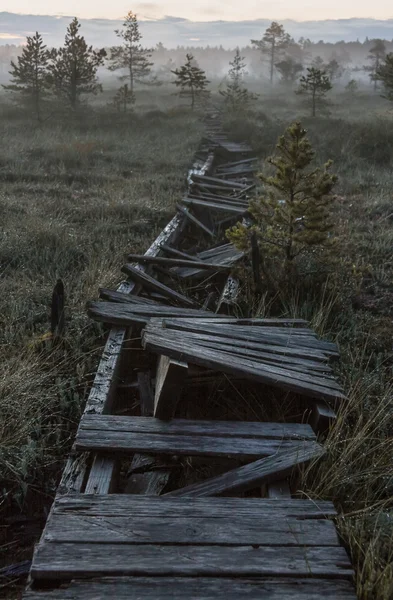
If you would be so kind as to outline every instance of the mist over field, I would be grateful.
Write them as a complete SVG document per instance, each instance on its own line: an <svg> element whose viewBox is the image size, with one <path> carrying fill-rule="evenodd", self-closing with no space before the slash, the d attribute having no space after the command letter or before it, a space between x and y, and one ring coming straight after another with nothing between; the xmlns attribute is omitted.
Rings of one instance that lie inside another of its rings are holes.
<svg viewBox="0 0 393 600"><path fill-rule="evenodd" d="M327 370L345 392L345 403L323 407L336 412L333 426L326 426L320 440L327 452L324 461L298 473L292 497L334 502L339 515L335 523L354 567L358 600L390 600L393 596L393 515L392 511L393 401L393 20L355 18L306 21L258 19L246 21L194 21L174 16L146 20L130 12L120 20L0 13L0 484L3 494L0 516L5 518L0 569L29 562L49 512L84 409L109 328L88 318L86 304L99 296L99 288L114 290L124 277L120 270L130 256L148 262L141 256L184 204L195 212L192 227L185 218L184 236L190 235L189 246L169 248L169 254L199 260L206 246L232 242L244 261L221 272L238 282L234 316L307 321L317 337L336 343L341 356ZM195 402L194 413L213 407L215 419L270 421L308 423L312 410L285 390L281 397L264 383L245 392L234 378L200 392L201 407ZM121 374L107 390L119 392L119 416L141 413L140 384L133 361L140 361L146 375L146 394L153 394L156 363L140 349L140 330L132 330ZM223 292L209 281L180 280L176 270L166 271L160 262L150 272L204 311ZM252 158L231 162L231 150L221 149L212 157L224 138L231 147L246 148ZM115 494L124 492L129 457L123 457ZM25 579L6 581L12 599L20 599ZM150 306L173 299L142 288ZM53 305L58 286L65 291L61 320ZM202 368L185 370L198 387ZM203 182L190 188L190 167ZM326 372L306 354L305 366ZM203 181L200 164L213 166ZM196 480L207 475L197 462ZM217 127L206 129L207 113ZM195 463L186 460L186 474L191 472ZM155 246L164 262L165 247ZM259 486L256 492L262 498L267 486ZM201 297L209 286L209 297L202 304Z"/></svg>

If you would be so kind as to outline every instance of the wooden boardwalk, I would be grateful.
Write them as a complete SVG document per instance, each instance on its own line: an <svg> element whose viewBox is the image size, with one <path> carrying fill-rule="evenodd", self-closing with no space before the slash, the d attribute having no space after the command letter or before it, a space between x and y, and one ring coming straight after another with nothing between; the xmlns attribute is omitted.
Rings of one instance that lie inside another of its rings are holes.
<svg viewBox="0 0 393 600"><path fill-rule="evenodd" d="M25 600L184 599L354 600L353 570L345 549L341 546L333 520L336 513L332 503L295 498L298 468L314 460L323 460L324 448L318 435L324 433L335 416L334 408L347 399L332 373L330 361L339 357L335 344L319 339L303 320L239 319L232 316L239 285L231 271L244 256L225 241L224 230L246 214L249 195L253 193L255 161L249 146L228 141L217 119L209 118L206 134L188 176L188 191L172 220L144 256L132 254L122 271L129 278L116 290L100 289L101 301L88 304L89 316L108 325L108 337L67 465L44 531L34 556ZM207 399L220 377L246 386L256 386L277 404L284 393L303 405L305 418L294 422L266 422L211 418L207 401L206 418L195 418L195 405L200 397Z"/></svg>

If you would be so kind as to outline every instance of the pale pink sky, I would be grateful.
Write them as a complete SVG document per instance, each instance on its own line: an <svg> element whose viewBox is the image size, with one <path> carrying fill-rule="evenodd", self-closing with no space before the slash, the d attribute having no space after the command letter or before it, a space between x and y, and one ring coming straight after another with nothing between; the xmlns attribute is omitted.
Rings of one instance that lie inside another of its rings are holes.
<svg viewBox="0 0 393 600"><path fill-rule="evenodd" d="M364 0L241 0L173 0L155 0L143 2L132 2L121 0L53 0L1 0L0 10L28 14L77 16L83 18L120 18L130 10L136 12L140 18L158 18L169 15L187 18L200 21L223 20L244 20L261 18L307 20L348 18L357 17L382 19L393 18L393 3L387 0L376 0L372 2Z"/></svg>

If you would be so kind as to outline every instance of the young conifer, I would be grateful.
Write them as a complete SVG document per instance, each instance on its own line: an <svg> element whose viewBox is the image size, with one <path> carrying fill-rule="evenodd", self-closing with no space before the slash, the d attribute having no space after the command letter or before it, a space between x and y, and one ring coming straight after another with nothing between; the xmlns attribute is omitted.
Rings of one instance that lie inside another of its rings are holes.
<svg viewBox="0 0 393 600"><path fill-rule="evenodd" d="M135 96L129 88L127 83L119 88L113 100L114 105L118 111L126 113L135 103Z"/></svg>
<svg viewBox="0 0 393 600"><path fill-rule="evenodd" d="M122 30L115 30L116 35L123 40L122 45L110 48L109 70L114 71L122 69L128 72L120 77L121 81L129 81L130 92L134 94L135 83L139 83L150 74L153 63L149 60L153 51L142 47L141 42L142 36L140 32L137 16L131 11L126 15Z"/></svg>
<svg viewBox="0 0 393 600"><path fill-rule="evenodd" d="M55 91L59 97L65 101L71 108L76 109L80 103L81 96L85 94L96 94L102 90L102 86L98 83L97 74L98 67L103 65L106 51L103 49L97 51L93 50L92 46L88 46L84 37L79 34L80 24L75 17L67 29L64 46L59 49L54 49L51 54L52 62L50 66L50 72L51 78Z"/></svg>
<svg viewBox="0 0 393 600"><path fill-rule="evenodd" d="M378 86L379 77L377 75L381 65L386 56L386 47L384 41L380 39L375 39L372 47L369 52L368 59L370 64L365 66L364 69L365 71L369 72L370 79L373 83L374 91L376 91Z"/></svg>
<svg viewBox="0 0 393 600"><path fill-rule="evenodd" d="M315 117L318 109L320 109L326 106L326 93L332 89L332 84L326 72L312 67L307 69L307 74L301 77L300 82L300 87L296 93L300 95L305 95L309 100L311 107L313 117Z"/></svg>
<svg viewBox="0 0 393 600"><path fill-rule="evenodd" d="M245 250L250 248L251 233L255 232L261 252L263 263L263 271L270 282L277 278L281 267L285 276L293 273L296 260L310 250L321 250L331 245L333 224L330 211L334 198L332 191L337 181L337 176L330 174L331 162L326 163L322 168L310 169L314 154L306 132L298 121L289 127L277 143L275 155L267 160L276 172L271 176L258 176L267 188L266 195L251 201L249 211L253 218L254 223L250 229L240 223L227 232L227 237L238 247Z"/></svg>
<svg viewBox="0 0 393 600"><path fill-rule="evenodd" d="M194 109L196 100L208 96L207 84L211 83L207 80L205 72L194 63L194 58L192 54L186 54L186 63L179 68L172 71L172 73L176 76L176 80L172 83L180 88L179 96L183 97L187 97L191 98L191 108Z"/></svg>
<svg viewBox="0 0 393 600"><path fill-rule="evenodd" d="M44 43L40 34L37 32L33 37L28 36L21 55L17 59L16 63L11 60L11 84L3 86L7 91L17 93L18 100L20 100L29 107L33 107L35 118L40 122L42 117L42 105L43 101L48 94L49 87L48 70L50 53Z"/></svg>
<svg viewBox="0 0 393 600"><path fill-rule="evenodd" d="M244 78L247 73L244 59L241 55L239 49L237 48L233 61L229 63L231 67L228 74L230 80L225 90L221 90L220 93L224 98L226 107L231 111L236 112L243 110L247 110L252 102L256 100L257 95L249 92L244 86Z"/></svg>
<svg viewBox="0 0 393 600"><path fill-rule="evenodd" d="M389 53L385 58L385 61L381 64L379 66L376 72L376 77L378 81L381 81L384 87L385 91L384 97L393 102L393 53Z"/></svg>

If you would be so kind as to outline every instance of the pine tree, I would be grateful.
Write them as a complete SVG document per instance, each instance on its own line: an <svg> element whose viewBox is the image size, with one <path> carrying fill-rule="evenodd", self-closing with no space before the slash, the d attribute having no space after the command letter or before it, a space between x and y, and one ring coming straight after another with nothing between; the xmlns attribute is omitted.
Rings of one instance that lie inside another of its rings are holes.
<svg viewBox="0 0 393 600"><path fill-rule="evenodd" d="M228 109L235 112L242 110L246 110L252 102L256 100L257 95L249 92L243 85L244 78L246 74L246 66L244 61L244 57L242 57L238 48L237 48L233 61L229 63L231 67L228 74L230 80L225 90L221 90L220 93L225 99L225 103Z"/></svg>
<svg viewBox="0 0 393 600"><path fill-rule="evenodd" d="M129 88L127 83L119 88L112 102L119 112L123 112L126 113L135 103L135 96Z"/></svg>
<svg viewBox="0 0 393 600"><path fill-rule="evenodd" d="M186 63L179 68L172 71L173 74L176 75L176 80L172 83L178 87L180 87L180 91L179 95L183 97L191 97L191 108L194 109L196 100L205 96L208 94L207 85L211 82L207 80L205 72L194 63L194 58L192 54L186 54Z"/></svg>
<svg viewBox="0 0 393 600"><path fill-rule="evenodd" d="M114 71L121 69L126 70L127 74L120 76L121 81L129 80L130 92L134 94L135 83L139 83L150 74L153 63L149 61L152 54L152 50L143 48L140 42L142 38L139 29L137 16L131 11L126 15L122 30L115 30L116 35L123 40L122 46L115 46L110 49L110 53L109 70Z"/></svg>
<svg viewBox="0 0 393 600"><path fill-rule="evenodd" d="M11 84L2 86L8 91L18 93L18 97L25 103L34 107L35 118L41 122L42 110L42 103L44 99L48 94L49 87L48 70L50 54L43 42L41 35L37 32L33 37L27 37L26 45L23 49L22 53L17 59L17 63L11 61L12 70L9 72L11 76Z"/></svg>
<svg viewBox="0 0 393 600"><path fill-rule="evenodd" d="M344 71L344 69L337 60L338 59L333 58L326 64L325 69L327 74L331 81L339 80L343 75Z"/></svg>
<svg viewBox="0 0 393 600"><path fill-rule="evenodd" d="M283 60L276 64L276 68L281 76L281 81L286 84L293 84L296 80L298 76L303 70L303 65L295 60L291 57L287 57L287 58Z"/></svg>
<svg viewBox="0 0 393 600"><path fill-rule="evenodd" d="M375 39L374 44L370 50L368 57L368 59L371 63L370 65L366 65L363 69L369 73L370 80L373 82L374 91L376 91L378 86L378 80L377 73L382 62L386 56L386 47L384 42L380 39Z"/></svg>
<svg viewBox="0 0 393 600"><path fill-rule="evenodd" d="M106 51L103 49L97 51L93 50L92 46L88 46L84 38L79 33L81 25L75 17L67 29L64 46L59 49L54 49L51 54L52 62L50 66L50 73L52 82L56 93L61 98L73 109L77 108L83 94L96 94L103 90L97 79L97 73L98 67L103 65Z"/></svg>
<svg viewBox="0 0 393 600"><path fill-rule="evenodd" d="M345 91L346 95L353 98L356 94L357 93L359 88L358 83L355 79L351 79L348 83L345 88Z"/></svg>
<svg viewBox="0 0 393 600"><path fill-rule="evenodd" d="M384 63L380 64L376 73L376 80L381 81L384 87L385 91L384 97L393 102L393 53L389 53L385 58Z"/></svg>
<svg viewBox="0 0 393 600"><path fill-rule="evenodd" d="M325 99L327 92L332 89L332 84L326 72L312 67L307 69L307 74L300 79L300 87L296 93L300 95L305 95L309 97L312 110L312 116L315 117L316 115L317 108L321 108L327 104Z"/></svg>
<svg viewBox="0 0 393 600"><path fill-rule="evenodd" d="M271 26L266 31L262 39L260 40L251 40L251 43L255 45L263 54L269 56L270 70L270 82L273 83L274 75L274 70L276 63L281 56L284 49L286 49L291 42L291 38L285 31L282 25L281 25L276 22L272 22Z"/></svg>
<svg viewBox="0 0 393 600"><path fill-rule="evenodd" d="M332 191L338 178L330 173L331 161L325 164L323 168L309 169L315 156L306 132L298 121L290 126L280 138L276 147L276 154L267 160L275 170L275 174L271 176L258 176L268 189L266 195L251 201L249 210L254 222L250 229L240 222L227 232L227 237L238 247L244 250L249 249L251 235L255 231L263 260L263 271L270 283L276 279L281 265L285 277L294 272L295 260L312 250L314 255L317 250L321 251L331 246L333 225L330 211L334 198Z"/></svg>

